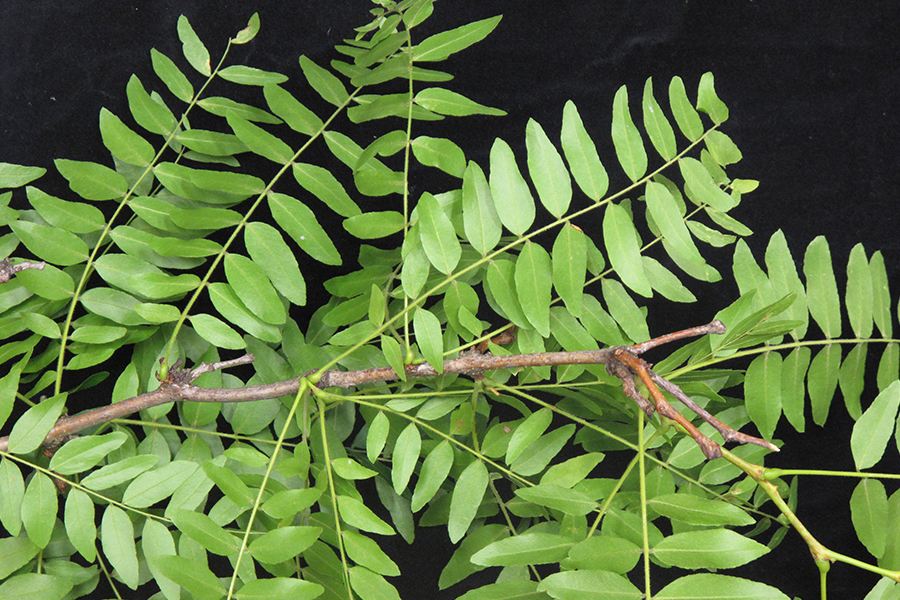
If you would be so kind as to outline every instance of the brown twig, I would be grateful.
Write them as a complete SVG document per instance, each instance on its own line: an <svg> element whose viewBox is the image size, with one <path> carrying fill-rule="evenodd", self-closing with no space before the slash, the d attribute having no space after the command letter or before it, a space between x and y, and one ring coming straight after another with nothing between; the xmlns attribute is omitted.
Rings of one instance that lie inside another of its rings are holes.
<svg viewBox="0 0 900 600"><path fill-rule="evenodd" d="M44 261L37 263L25 261L14 264L10 263L10 260L7 258L0 261L0 283L7 283L18 273L25 270L32 269L43 270L46 265Z"/></svg>
<svg viewBox="0 0 900 600"><path fill-rule="evenodd" d="M546 366L606 364L607 371L622 380L624 392L649 416L655 411L681 425L699 444L708 459L722 456L718 445L703 434L671 406L662 394L660 387L679 399L722 434L725 440L741 443L753 443L777 451L776 447L765 441L736 431L723 424L696 404L674 384L653 373L646 362L636 355L662 344L688 337L724 332L724 325L718 319L709 324L672 333L636 345L611 347L598 350L552 352L496 356L479 352L469 352L443 363L441 373L460 374L480 379L486 371ZM236 359L214 363L203 363L193 369L181 369L178 362L170 368L165 379L156 390L117 403L63 418L52 428L43 442L44 447L58 445L75 433L158 405L179 401L208 402L245 402L282 397L297 394L302 378L318 373L312 370L300 377L271 384L246 386L242 388L205 388L194 385L193 381L203 373L251 362L254 356L248 354ZM373 383L397 380L399 376L391 367L384 367L353 371L325 370L312 379L317 388L337 387L347 389ZM404 373L407 378L429 378L440 374L432 365L425 362L407 366ZM634 381L635 375L644 383L653 398L653 404L639 392ZM8 451L8 436L0 439L0 451ZM512 339L508 337L500 341L507 344Z"/></svg>

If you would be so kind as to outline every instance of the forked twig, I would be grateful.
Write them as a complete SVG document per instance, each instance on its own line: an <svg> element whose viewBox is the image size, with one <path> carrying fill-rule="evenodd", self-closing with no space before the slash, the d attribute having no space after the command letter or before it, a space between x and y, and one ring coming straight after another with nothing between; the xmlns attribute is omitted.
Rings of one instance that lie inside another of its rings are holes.
<svg viewBox="0 0 900 600"><path fill-rule="evenodd" d="M668 403L659 388L675 396L722 434L726 441L757 444L774 451L779 449L766 441L738 432L719 421L692 401L678 386L655 374L638 355L659 345L694 336L724 333L726 327L717 320L709 324L664 335L642 343L594 350L538 353L495 356L478 349L444 361L440 372L427 362L409 365L405 369L405 376L415 378L433 377L440 374L462 374L478 379L487 371L545 366L604 364L609 373L621 379L625 393L650 417L655 412L680 424L697 442L708 459L722 456L721 449L716 443L701 433ZM155 406L178 401L215 402L219 403L257 401L296 394L305 376L318 388L338 387L347 389L378 382L393 381L401 377L390 367L345 371L336 370L311 371L297 378L265 385L249 385L242 388L207 388L194 385L193 381L202 374L219 369L252 362L253 356L248 354L236 359L214 363L204 363L192 369L182 369L179 363L168 369L166 378L156 390L113 404L63 418L49 431L42 445L50 447L57 446L79 431ZM636 375L649 390L653 403L638 391L634 380ZM490 341L496 343L510 343L515 337L505 333ZM0 451L7 451L9 438L0 436Z"/></svg>

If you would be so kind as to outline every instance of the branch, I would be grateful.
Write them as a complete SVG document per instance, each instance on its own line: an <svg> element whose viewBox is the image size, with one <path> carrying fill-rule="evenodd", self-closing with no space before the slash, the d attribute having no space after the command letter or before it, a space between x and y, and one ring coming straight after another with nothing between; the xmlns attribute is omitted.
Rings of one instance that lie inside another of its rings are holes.
<svg viewBox="0 0 900 600"><path fill-rule="evenodd" d="M725 325L716 320L709 324L672 333L639 344L584 351L552 352L496 356L476 350L467 352L457 358L444 361L442 374L462 374L478 379L487 371L547 366L604 364L609 373L622 380L625 394L650 416L655 411L679 424L698 442L708 459L722 457L720 446L701 433L666 401L659 386L680 400L721 433L726 441L757 444L774 451L779 449L768 442L736 431L721 423L691 400L678 386L653 373L638 355L661 344L699 335L724 333ZM214 363L203 363L193 369L182 369L179 361L169 369L166 378L156 390L113 404L70 416L63 416L47 435L42 445L46 447L59 446L78 432L158 405L179 401L227 403L256 401L297 394L302 379L317 372L309 371L300 377L272 384L252 385L241 388L204 388L192 384L201 374L253 361L254 357L249 354L236 359ZM337 387L348 389L371 383L398 380L398 374L389 367L352 371L326 370L312 380L317 388ZM425 362L406 366L405 373L406 378L429 378L441 374L431 365ZM638 391L634 381L635 374L645 384L655 402L650 402ZM0 451L8 451L9 437L1 437ZM507 336L492 341L510 342L513 338Z"/></svg>
<svg viewBox="0 0 900 600"><path fill-rule="evenodd" d="M29 269L43 270L46 265L44 261L37 263L26 261L14 264L11 264L9 259L7 258L0 261L0 283L7 283L19 272Z"/></svg>

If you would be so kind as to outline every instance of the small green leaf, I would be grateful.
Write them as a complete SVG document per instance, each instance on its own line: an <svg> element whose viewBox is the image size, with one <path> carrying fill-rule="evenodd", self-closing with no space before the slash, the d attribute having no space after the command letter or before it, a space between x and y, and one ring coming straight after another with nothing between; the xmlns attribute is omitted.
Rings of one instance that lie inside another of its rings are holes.
<svg viewBox="0 0 900 600"><path fill-rule="evenodd" d="M249 544L248 549L253 557L258 561L269 564L277 564L297 556L312 545L319 537L322 532L321 527L303 526L286 526L271 530L255 539Z"/></svg>
<svg viewBox="0 0 900 600"><path fill-rule="evenodd" d="M612 279L603 279L601 283L603 292L603 296L612 317L630 339L634 342L650 339L649 330L646 321L646 317L621 283Z"/></svg>
<svg viewBox="0 0 900 600"><path fill-rule="evenodd" d="M17 188L27 184L36 179L42 176L46 173L46 169L35 167L31 167L2 162L0 162L0 189L7 188Z"/></svg>
<svg viewBox="0 0 900 600"><path fill-rule="evenodd" d="M483 171L477 163L470 161L464 173L462 186L463 226L466 237L475 249L484 256L493 249L499 241L502 231L502 227L491 194L491 190Z"/></svg>
<svg viewBox="0 0 900 600"><path fill-rule="evenodd" d="M0 571L0 580L5 580L12 574L29 563L41 549L37 546L26 537L21 536L19 537L7 537L0 539ZM43 596L36 596L34 600L43 600Z"/></svg>
<svg viewBox="0 0 900 600"><path fill-rule="evenodd" d="M304 55L299 58L300 65L307 80L313 89L318 93L328 102L336 106L342 106L349 101L349 96L344 86L337 77L327 70L321 67Z"/></svg>
<svg viewBox="0 0 900 600"><path fill-rule="evenodd" d="M286 316L284 306L271 283L260 267L250 259L240 255L228 253L225 257L224 262L225 273L229 284L244 304L252 313L265 322L277 325L285 324Z"/></svg>
<svg viewBox="0 0 900 600"><path fill-rule="evenodd" d="M375 416L369 426L366 441L366 447L367 457L370 462L375 463L384 448L390 429L390 421L385 415L383 411L379 411Z"/></svg>
<svg viewBox="0 0 900 600"><path fill-rule="evenodd" d="M485 566L515 566L545 564L557 562L566 557L569 551L574 545L574 541L566 536L547 533L528 532L515 536L493 542L473 555L471 559L473 563Z"/></svg>
<svg viewBox="0 0 900 600"><path fill-rule="evenodd" d="M640 244L638 234L627 211L620 205L611 203L607 205L603 222L603 237L609 260L618 275L627 286L642 296L649 298L652 294L652 289L643 270L643 265L640 253Z"/></svg>
<svg viewBox="0 0 900 600"><path fill-rule="evenodd" d="M223 556L227 556L237 552L240 546L240 541L233 535L227 532L210 518L207 514L181 509L168 510L166 515L171 518L176 527L183 533L197 542L210 552Z"/></svg>
<svg viewBox="0 0 900 600"><path fill-rule="evenodd" d="M572 196L572 189L570 176L557 150L544 131L540 124L530 118L526 127L527 164L530 176L538 193L539 198L544 207L555 217L560 217L568 211Z"/></svg>
<svg viewBox="0 0 900 600"><path fill-rule="evenodd" d="M511 465L521 454L547 430L552 420L552 412L548 409L544 408L531 415L518 425L512 434L507 449L506 462Z"/></svg>
<svg viewBox="0 0 900 600"><path fill-rule="evenodd" d="M197 475L199 467L195 462L176 460L156 469L142 473L133 479L126 489L123 496L123 502L134 508L145 508L169 497L182 484L190 478Z"/></svg>
<svg viewBox="0 0 900 600"><path fill-rule="evenodd" d="M595 201L600 200L607 191L609 182L607 173L600 160L594 143L588 134L584 126L575 104L569 99L564 106L561 136L561 141L564 152L573 176L578 185L587 196Z"/></svg>
<svg viewBox="0 0 900 600"><path fill-rule="evenodd" d="M342 533L345 549L350 559L356 563L376 573L387 576L400 576L400 569L379 546L377 542L354 531L344 529Z"/></svg>
<svg viewBox="0 0 900 600"><path fill-rule="evenodd" d="M373 572L362 566L354 566L349 569L349 577L350 585L362 600L400 600L400 596L395 587L386 581L382 575Z"/></svg>
<svg viewBox="0 0 900 600"><path fill-rule="evenodd" d="M290 127L296 131L311 136L322 128L323 124L322 120L287 91L275 84L266 84L263 89L266 100L270 109Z"/></svg>
<svg viewBox="0 0 900 600"><path fill-rule="evenodd" d="M578 317L582 316L582 301L585 282L587 262L587 239L581 230L569 223L565 223L560 230L553 245L551 253L552 259L552 278L555 289L564 302L566 307L574 316Z"/></svg>
<svg viewBox="0 0 900 600"><path fill-rule="evenodd" d="M720 166L725 166L739 162L742 158L742 154L730 137L718 130L712 130L707 133L705 140L707 148L714 159Z"/></svg>
<svg viewBox="0 0 900 600"><path fill-rule="evenodd" d="M419 233L422 246L432 265L439 271L449 275L456 267L461 256L461 247L450 219L443 210L434 196L427 192L422 194L417 206L419 221Z"/></svg>
<svg viewBox="0 0 900 600"><path fill-rule="evenodd" d="M284 142L275 136L233 112L228 112L226 118L235 135L253 152L278 164L287 164L294 158L294 151Z"/></svg>
<svg viewBox="0 0 900 600"><path fill-rule="evenodd" d="M147 166L152 162L156 153L152 145L122 122L120 118L103 107L100 113L100 130L104 145L108 148L114 157L128 164L139 166ZM89 199L108 199L106 198L95 198L84 196Z"/></svg>
<svg viewBox="0 0 900 600"><path fill-rule="evenodd" d="M443 341L441 331L441 325L437 317L428 310L418 307L414 315L413 324L417 342L424 358L438 373L443 373Z"/></svg>
<svg viewBox="0 0 900 600"><path fill-rule="evenodd" d="M736 206L737 201L718 186L707 168L699 161L690 157L683 157L678 161L681 173L685 181L685 190L690 199L699 205L708 205L724 214Z"/></svg>
<svg viewBox="0 0 900 600"><path fill-rule="evenodd" d="M803 262L803 272L806 277L806 295L809 306L809 313L822 330L826 337L835 338L841 336L841 307L834 275L834 269L831 262L831 251L828 247L828 241L820 235L807 246Z"/></svg>
<svg viewBox="0 0 900 600"><path fill-rule="evenodd" d="M698 95L697 106L698 110L706 113L711 117L715 124L719 125L728 119L729 111L726 105L717 96L714 86L714 77L712 73L709 72L702 74L698 89Z"/></svg>
<svg viewBox="0 0 900 600"><path fill-rule="evenodd" d="M197 600L218 600L224 596L226 591L223 585L207 566L195 559L177 555L157 555L150 561L154 569L166 578L181 586Z"/></svg>
<svg viewBox="0 0 900 600"><path fill-rule="evenodd" d="M881 558L885 550L889 530L884 526L888 521L888 499L884 485L876 479L861 479L855 488L850 500L851 519L858 538L872 555L877 558Z"/></svg>
<svg viewBox="0 0 900 600"><path fill-rule="evenodd" d="M244 44L249 42L254 39L258 32L260 27L260 22L259 13L255 12L250 18L246 27L237 33L235 37L231 39L233 44Z"/></svg>
<svg viewBox="0 0 900 600"><path fill-rule="evenodd" d="M20 470L14 461L3 457L0 461L0 487L5 491L0 496L0 523L11 536L18 536L21 529L21 508L25 490L24 479Z"/></svg>
<svg viewBox="0 0 900 600"><path fill-rule="evenodd" d="M192 326L198 335L215 346L234 350L246 347L246 344L240 335L224 322L214 316L206 314L198 314L189 316Z"/></svg>
<svg viewBox="0 0 900 600"><path fill-rule="evenodd" d="M760 431L764 438L771 439L782 411L781 391L782 379L782 359L780 354L774 351L764 353L753 360L748 368L744 382L747 412Z"/></svg>
<svg viewBox="0 0 900 600"><path fill-rule="evenodd" d="M269 206L273 216L280 226L288 233L301 249L317 260L329 265L340 265L342 261L339 253L325 231L318 222L314 214L308 207L298 200L286 195L272 192L268 194Z"/></svg>
<svg viewBox="0 0 900 600"><path fill-rule="evenodd" d="M531 325L544 337L548 337L550 333L549 313L550 309L552 279L552 269L550 256L543 247L528 240L521 251L516 263L515 278L516 289L523 312Z"/></svg>
<svg viewBox="0 0 900 600"><path fill-rule="evenodd" d="M289 597L293 600L312 600L322 595L325 590L320 584L294 578L281 577L266 579L254 579L247 582L238 590L234 597L240 600L278 600Z"/></svg>
<svg viewBox="0 0 900 600"><path fill-rule="evenodd" d="M612 600L629 600L641 597L642 593L625 576L603 570L593 569L580 569L573 571L564 571L553 574L542 580L537 589L545 592L554 598L565 600L573 600L590 598L602 590L602 598Z"/></svg>
<svg viewBox="0 0 900 600"><path fill-rule="evenodd" d="M663 563L682 568L695 569L734 568L752 561L767 553L769 549L758 542L727 529L712 529L710 530L692 531L677 533L664 539L653 547L654 555Z"/></svg>
<svg viewBox="0 0 900 600"><path fill-rule="evenodd" d="M851 250L847 267L847 285L845 299L849 321L852 329L857 338L864 339L870 337L873 329L873 299L875 291L873 285L872 273L862 244L856 244Z"/></svg>
<svg viewBox="0 0 900 600"><path fill-rule="evenodd" d="M796 300L784 313L786 318L799 320L803 321L803 325L793 330L792 335L797 339L801 339L805 336L809 317L805 289L797 273L795 262L790 252L783 232L779 230L771 237L766 249L765 259L771 284L776 296L783 296L791 293L796 294Z"/></svg>
<svg viewBox="0 0 900 600"><path fill-rule="evenodd" d="M880 393L853 426L850 443L855 465L858 470L862 470L872 467L880 461L884 453L897 419L898 407L900 407L900 381L895 381Z"/></svg>
<svg viewBox="0 0 900 600"><path fill-rule="evenodd" d="M275 124L279 124L281 120L266 111L247 104L239 103L227 98L219 97L206 97L198 101L197 105L210 113L225 118L230 111L248 121Z"/></svg>
<svg viewBox="0 0 900 600"><path fill-rule="evenodd" d="M805 418L804 414L805 396L806 391L804 381L810 364L811 350L807 347L802 347L794 350L785 358L782 367L781 395L784 415L795 429L801 433L805 430Z"/></svg>
<svg viewBox="0 0 900 600"><path fill-rule="evenodd" d="M612 124L612 135L617 157L624 171L632 181L637 181L645 174L647 167L647 157L640 134L631 117L628 102L628 95L626 86L622 85L618 90L614 98Z"/></svg>
<svg viewBox="0 0 900 600"><path fill-rule="evenodd" d="M137 589L139 574L139 569L133 524L127 514L120 508L114 505L109 505L104 509L100 530L104 554L117 573L119 578L131 589Z"/></svg>
<svg viewBox="0 0 900 600"><path fill-rule="evenodd" d="M575 424L569 424L558 428L543 436L528 446L511 466L512 470L519 474L527 477L535 475L544 470L563 448L568 440L575 433Z"/></svg>
<svg viewBox="0 0 900 600"><path fill-rule="evenodd" d="M455 177L462 177L466 169L466 161L465 156L461 148L449 139L420 136L413 140L411 145L414 156L423 165L435 167Z"/></svg>
<svg viewBox="0 0 900 600"><path fill-rule="evenodd" d="M651 181L647 183L645 197L649 213L667 244L667 248L671 247L688 260L703 265L705 261L698 250L685 223L684 218L673 195L663 184Z"/></svg>
<svg viewBox="0 0 900 600"><path fill-rule="evenodd" d="M422 443L421 437L416 423L409 423L399 435L392 453L392 465L391 474L393 487L397 494L403 493L418 462Z"/></svg>
<svg viewBox="0 0 900 600"><path fill-rule="evenodd" d="M461 94L440 88L426 88L415 95L415 103L425 109L440 115L448 115L452 117L466 117L470 115L486 115L501 116L505 115L506 111L481 104L467 98Z"/></svg>
<svg viewBox="0 0 900 600"><path fill-rule="evenodd" d="M39 447L64 411L67 396L67 392L63 392L45 400L28 409L16 422L9 436L9 451L16 454L26 454L35 450Z"/></svg>
<svg viewBox="0 0 900 600"><path fill-rule="evenodd" d="M95 521L95 510L93 502L87 494L80 489L74 488L68 492L66 497L65 512L64 517L66 532L71 543L86 561L92 562L96 556L96 548L95 544L97 532Z"/></svg>
<svg viewBox="0 0 900 600"><path fill-rule="evenodd" d="M398 341L391 337L382 335L380 340L382 351L389 366L391 366L402 381L406 381L406 374L404 362L404 354ZM370 459L373 463L375 459Z"/></svg>
<svg viewBox="0 0 900 600"><path fill-rule="evenodd" d="M23 524L28 537L35 545L44 549L50 541L58 508L57 491L49 477L43 473L36 472L26 488L22 501L22 510L21 515Z"/></svg>
<svg viewBox="0 0 900 600"><path fill-rule="evenodd" d="M64 475L84 472L99 463L106 455L122 445L129 437L123 432L113 432L105 435L82 437L71 440L62 446L53 456L50 462L50 469L57 473Z"/></svg>
<svg viewBox="0 0 900 600"><path fill-rule="evenodd" d="M193 88L188 79L172 60L162 53L153 48L151 52L152 65L155 73L165 84L173 95L187 104L192 100L194 92Z"/></svg>
<svg viewBox="0 0 900 600"><path fill-rule="evenodd" d="M588 514L597 508L597 503L589 496L581 491L552 484L541 484L532 487L515 490L516 495L526 501L560 511L565 514L579 516Z"/></svg>
<svg viewBox="0 0 900 600"><path fill-rule="evenodd" d="M263 86L269 84L278 84L283 83L288 80L288 77L279 73L266 71L256 68L250 67L243 65L231 65L218 71L218 75L227 81L243 85Z"/></svg>
<svg viewBox="0 0 900 600"><path fill-rule="evenodd" d="M704 526L745 526L755 523L754 519L742 509L727 502L703 498L690 494L677 493L660 495L649 500L648 505L663 516L690 524Z"/></svg>
<svg viewBox="0 0 900 600"><path fill-rule="evenodd" d="M504 226L515 234L520 236L527 232L533 223L535 215L534 199L528 186L519 170L512 150L506 142L498 138L493 143L490 154L490 191L499 217Z"/></svg>
<svg viewBox="0 0 900 600"><path fill-rule="evenodd" d="M57 159L53 162L59 171L68 181L71 189L85 199L102 201L121 198L128 191L128 184L125 178L120 174L106 166L94 162Z"/></svg>
<svg viewBox="0 0 900 600"><path fill-rule="evenodd" d="M36 573L23 573L6 579L0 586L0 597L18 600L62 600L69 593L73 586L73 582L71 579Z"/></svg>
<svg viewBox="0 0 900 600"><path fill-rule="evenodd" d="M654 595L655 600L693 600L699 598L710 600L790 600L789 597L775 588L762 583L741 578L711 573L700 573L685 576L675 580Z"/></svg>
<svg viewBox="0 0 900 600"><path fill-rule="evenodd" d="M362 214L360 208L349 196L340 182L326 169L315 165L304 163L293 163L293 172L295 179L302 187L315 196L335 212L345 217L351 217Z"/></svg>
<svg viewBox="0 0 900 600"><path fill-rule="evenodd" d="M653 94L652 78L648 78L644 88L642 106L644 126L653 145L662 158L669 160L675 157L677 149L674 132Z"/></svg>
<svg viewBox="0 0 900 600"><path fill-rule="evenodd" d="M59 325L51 319L43 314L27 312L21 315L22 320L26 327L40 336L51 339L57 339L61 337Z"/></svg>
<svg viewBox="0 0 900 600"><path fill-rule="evenodd" d="M625 539L610 535L599 535L595 534L577 543L570 551L567 558L562 561L560 566L566 569L591 570L598 569L614 573L625 574L632 570L641 556L641 550L637 545Z"/></svg>
<svg viewBox="0 0 900 600"><path fill-rule="evenodd" d="M642 256L644 271L652 288L668 299L677 302L691 303L696 301L696 297L679 281L678 277L653 258L646 256Z"/></svg>
<svg viewBox="0 0 900 600"><path fill-rule="evenodd" d="M45 221L58 228L77 234L89 233L103 228L105 224L105 219L102 212L94 206L85 203L65 201L45 193L37 188L29 186L26 189L28 200Z"/></svg>
<svg viewBox="0 0 900 600"><path fill-rule="evenodd" d="M813 359L807 375L807 382L814 423L822 427L827 419L829 410L838 382L841 359L841 348L837 345L829 345L819 351Z"/></svg>
<svg viewBox="0 0 900 600"><path fill-rule="evenodd" d="M839 375L839 383L844 402L849 415L854 419L859 419L862 414L861 398L865 383L865 367L868 345L860 343L855 345L847 355L841 364Z"/></svg>
<svg viewBox="0 0 900 600"><path fill-rule="evenodd" d="M416 513L429 501L433 498L449 474L454 461L454 454L452 448L447 440L443 440L432 450L424 460L416 487L412 497L411 510Z"/></svg>
<svg viewBox="0 0 900 600"><path fill-rule="evenodd" d="M306 305L306 285L302 274L298 266L296 259L285 242L280 232L270 225L260 222L251 222L246 224L244 231L244 240L246 248L256 267L262 270L277 290L294 304L299 305Z"/></svg>
<svg viewBox="0 0 900 600"><path fill-rule="evenodd" d="M203 75L209 77L211 73L210 56L208 51L191 26L186 16L180 15L178 19L177 26L178 36L182 43L183 54L191 66Z"/></svg>
<svg viewBox="0 0 900 600"><path fill-rule="evenodd" d="M464 469L458 478L452 492L448 522L448 531L451 542L455 544L464 537L474 519L488 486L489 476L487 469L482 461L475 459Z"/></svg>
<svg viewBox="0 0 900 600"><path fill-rule="evenodd" d="M347 524L365 531L382 535L394 535L394 530L359 500L348 496L338 495L337 500L339 515Z"/></svg>
<svg viewBox="0 0 900 600"><path fill-rule="evenodd" d="M337 458L332 460L332 466L336 474L341 478L349 481L353 480L368 479L376 475L377 472L362 466L361 464L348 457L346 458Z"/></svg>
<svg viewBox="0 0 900 600"><path fill-rule="evenodd" d="M176 127L176 121L174 116L164 104L156 102L147 92L137 75L132 75L127 85L126 90L130 110L136 122L145 129L153 133L167 137Z"/></svg>
<svg viewBox="0 0 900 600"><path fill-rule="evenodd" d="M484 39L500 23L502 15L477 21L446 31L430 36L417 45L413 50L413 54L415 62L425 62L430 61L434 62L443 61L452 54L462 50Z"/></svg>
<svg viewBox="0 0 900 600"><path fill-rule="evenodd" d="M403 215L395 211L377 211L354 215L344 220L343 225L346 231L355 237L362 239L375 239L389 236L400 231L404 228L405 222Z"/></svg>

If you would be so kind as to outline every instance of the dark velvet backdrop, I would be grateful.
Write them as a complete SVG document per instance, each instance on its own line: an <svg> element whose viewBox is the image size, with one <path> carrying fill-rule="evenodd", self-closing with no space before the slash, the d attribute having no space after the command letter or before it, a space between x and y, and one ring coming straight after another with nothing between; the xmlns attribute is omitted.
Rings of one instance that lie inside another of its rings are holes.
<svg viewBox="0 0 900 600"><path fill-rule="evenodd" d="M482 103L509 111L507 118L473 117L452 122L452 134L470 158L485 166L492 139L502 137L523 157L526 119L538 119L552 138L558 135L563 103L574 100L613 173L616 169L608 136L612 98L619 85L627 84L635 101L647 77L653 76L660 99L671 76L681 75L692 97L701 73L713 71L718 92L732 112L723 130L735 140L746 158L728 171L734 176L760 180L760 186L732 213L756 232L748 241L759 260L771 233L782 228L798 261L808 241L823 233L829 238L841 286L848 252L857 243L882 251L897 290L900 260L898 199L900 195L900 155L897 150L900 79L897 12L892 2L837 3L687 0L636 0L629 2L568 2L443 0L427 28L436 31L499 13L505 17L490 38L453 58L446 68L457 75L452 88ZM178 60L181 52L174 25L179 14L185 13L214 56L255 10L261 14L262 30L255 41L234 51L234 60L301 78L296 57L304 53L323 65L336 56L330 48L365 21L370 2L345 0L277 2L85 0L69 3L47 0L4 0L0 5L0 161L48 167L54 157L108 161L96 124L101 106L126 116L124 87L131 73L137 73L149 88L156 86L148 55L151 46ZM800 489L800 516L821 541L839 551L863 558L868 554L832 523L848 524L851 482L803 478ZM828 435L809 421L808 433L800 438L787 426L777 431L786 446L773 465L852 469L846 450L840 463L833 461L828 449L847 446L851 424L838 397L833 405ZM781 549L742 571L775 584L791 596L817 598L817 572L798 535L789 534ZM453 598L456 593L437 594L435 581L449 549L445 534L419 540L412 552L398 545L390 550L407 574L401 586L404 598ZM659 333L704 321L737 297L735 285L692 285L700 304L675 308L651 302L651 331ZM835 598L861 598L878 578L838 565L833 568L829 589ZM40 185L49 192L66 196L64 181L51 173ZM729 272L730 250L708 254L720 271ZM874 398L873 386L867 386L865 398Z"/></svg>

